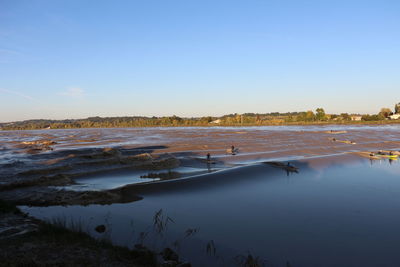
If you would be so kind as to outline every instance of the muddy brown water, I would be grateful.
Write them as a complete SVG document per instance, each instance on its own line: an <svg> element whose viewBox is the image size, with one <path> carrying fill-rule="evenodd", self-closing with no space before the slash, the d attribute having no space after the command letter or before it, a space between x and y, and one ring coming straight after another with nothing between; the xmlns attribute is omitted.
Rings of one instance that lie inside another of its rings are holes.
<svg viewBox="0 0 400 267"><path fill-rule="evenodd" d="M185 155L191 153L205 157L208 152L213 157L222 158L229 161L258 160L286 157L322 155L328 155L350 151L400 148L400 125L358 126L277 126L255 127L215 127L203 128L199 127L175 128L123 128L89 129L46 130L24 131L0 131L0 164L28 163L37 160L42 160L47 157L52 158L55 152L59 152L59 156L68 156L68 151L80 151L93 148L109 147L140 150L152 153L173 153L177 155ZM27 148L21 147L21 143L33 141L53 141L57 143L50 147L54 150L41 152L41 157L34 155L26 156ZM240 150L235 157L230 157L225 151L233 145ZM340 142L333 142L332 138L342 141L352 141L357 144L348 144ZM336 134L329 134L330 130L344 133Z"/></svg>

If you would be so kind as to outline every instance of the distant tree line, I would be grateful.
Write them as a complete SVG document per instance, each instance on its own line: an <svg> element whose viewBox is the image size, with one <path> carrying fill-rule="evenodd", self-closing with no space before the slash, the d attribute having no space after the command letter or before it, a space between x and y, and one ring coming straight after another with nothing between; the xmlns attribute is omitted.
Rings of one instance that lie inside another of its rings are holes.
<svg viewBox="0 0 400 267"><path fill-rule="evenodd" d="M357 116L346 113L336 114L326 114L323 108L318 108L314 111L278 113L280 112L264 113L258 113L230 114L219 117L208 116L202 117L184 118L176 116L156 117L145 117L141 116L125 117L91 117L84 119L52 120L30 120L8 123L0 123L1 130L15 130L44 129L48 128L55 129L84 128L106 128L129 127L164 127L187 126L252 126L275 125L306 124L341 123L354 123L354 117L361 117L361 121L370 122L387 120L392 113L390 109L386 108L382 108L378 114L372 115L359 115ZM395 105L395 113L400 113L400 104Z"/></svg>

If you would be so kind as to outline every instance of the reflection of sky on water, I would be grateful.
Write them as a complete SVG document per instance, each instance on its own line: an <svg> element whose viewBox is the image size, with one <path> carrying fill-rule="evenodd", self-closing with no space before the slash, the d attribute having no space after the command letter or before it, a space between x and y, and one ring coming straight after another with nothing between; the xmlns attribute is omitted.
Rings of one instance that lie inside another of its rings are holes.
<svg viewBox="0 0 400 267"><path fill-rule="evenodd" d="M185 167L179 167L171 170L158 170L154 171L144 170L138 170L116 171L106 172L102 174L96 174L74 179L76 183L71 185L65 186L60 186L55 188L61 188L61 189L77 191L94 190L105 190L112 189L131 184L137 184L141 183L152 182L160 180L159 178L144 178L140 176L151 174L156 174L161 173L167 176L169 172L175 172L179 173L179 177L183 177L188 176L210 172L206 169L193 168ZM171 174L171 179L177 177L173 177Z"/></svg>
<svg viewBox="0 0 400 267"><path fill-rule="evenodd" d="M399 175L400 178L400 159L382 159L380 160L370 160L370 164L374 166L374 167L390 174ZM392 166L389 169L387 166L388 164Z"/></svg>
<svg viewBox="0 0 400 267"><path fill-rule="evenodd" d="M284 266L287 260L294 266L400 266L400 257L397 247L400 236L398 229L400 222L400 178L398 174L400 164L396 162L390 165L386 160L371 163L366 159L348 164L338 161L331 165L315 165L298 161L299 173L287 176L286 172L264 165L255 165L247 168L245 172L239 170L210 174L204 186L170 187L167 192L143 193L144 199L137 202L107 206L93 205L85 207L56 207L28 209L32 215L46 218L63 215L88 222L93 226L105 222L105 216L112 227L111 236L115 242L125 245L132 244L132 221L135 226L136 234L152 224L152 218L155 212L161 209L177 223L170 225L171 240L188 228L197 226L200 230L195 239L203 244L210 240L214 240L226 258L233 257L235 253L244 253L248 251L267 259L275 266ZM196 247L198 257L205 248ZM200 259L192 255L190 259L196 261ZM192 254L187 249L183 255Z"/></svg>

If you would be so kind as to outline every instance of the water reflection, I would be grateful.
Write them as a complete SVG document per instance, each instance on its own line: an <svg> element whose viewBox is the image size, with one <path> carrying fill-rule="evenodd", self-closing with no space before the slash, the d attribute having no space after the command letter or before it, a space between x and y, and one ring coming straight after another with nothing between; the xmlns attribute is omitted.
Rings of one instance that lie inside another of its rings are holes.
<svg viewBox="0 0 400 267"><path fill-rule="evenodd" d="M249 251L276 266L284 266L288 261L293 266L400 266L400 257L397 246L400 235L398 228L400 221L400 185L398 161L381 160L372 163L367 159L355 158L353 162L347 156L343 159L330 158L331 165L326 158L290 163L302 170L288 183L286 170L265 164L260 164L208 174L197 178L183 179L154 186L150 189L143 188L138 191L145 199L134 203L105 206L93 205L85 207L75 206L71 207L25 208L33 215L43 218L55 216L64 216L89 221L92 216L95 226L104 222L104 214L110 214L109 221L112 228L111 238L118 244L132 244L127 235L131 230L131 221L135 223L135 233L145 232L152 223L153 214L161 209L176 222L168 225L169 239L165 241L170 244L181 237L187 228L199 229L191 242L180 253L200 267L206 246L212 240L218 253L225 263Z"/></svg>
<svg viewBox="0 0 400 267"><path fill-rule="evenodd" d="M166 171L168 172L158 172L160 173L155 172L151 172L147 174L139 176L141 177L139 178L145 178L143 179L150 178L158 178L164 180L174 179L179 178L183 175L182 174L178 172L170 170Z"/></svg>

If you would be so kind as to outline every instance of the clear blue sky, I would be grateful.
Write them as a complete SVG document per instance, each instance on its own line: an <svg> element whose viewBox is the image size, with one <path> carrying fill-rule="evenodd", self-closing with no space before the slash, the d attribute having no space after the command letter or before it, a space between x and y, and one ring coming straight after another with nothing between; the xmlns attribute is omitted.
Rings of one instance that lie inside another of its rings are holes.
<svg viewBox="0 0 400 267"><path fill-rule="evenodd" d="M250 1L160 0L122 1L58 0L38 1L0 0L0 122L38 118L82 118L90 116L172 115L189 116L218 115L249 112L300 111L322 107L329 113L377 113L381 107L393 107L396 102L400 102L400 1L337 0L327 1L276 0Z"/></svg>

